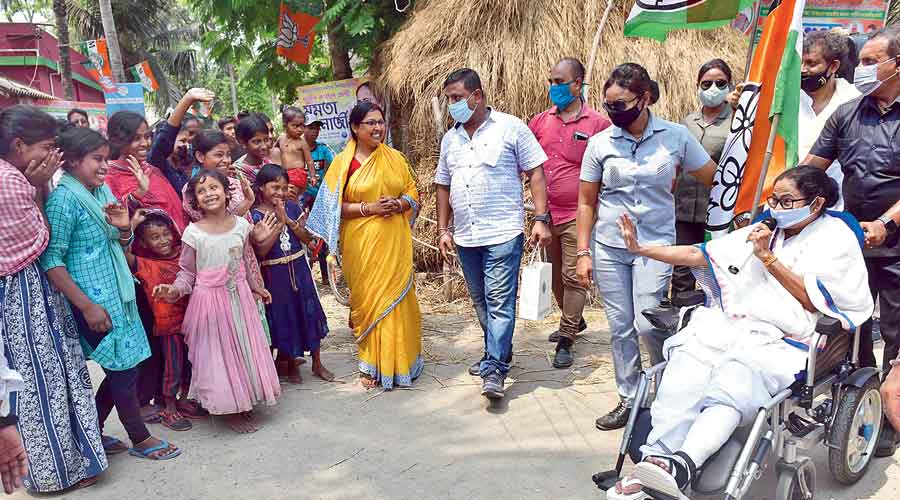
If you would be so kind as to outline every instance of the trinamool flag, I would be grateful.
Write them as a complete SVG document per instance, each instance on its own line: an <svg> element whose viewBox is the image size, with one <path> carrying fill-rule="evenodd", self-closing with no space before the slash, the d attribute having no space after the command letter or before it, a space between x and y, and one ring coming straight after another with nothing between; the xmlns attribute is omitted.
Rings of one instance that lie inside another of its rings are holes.
<svg viewBox="0 0 900 500"><path fill-rule="evenodd" d="M665 40L669 31L679 29L711 29L730 24L741 10L751 5L754 0L636 0L624 27L625 36L652 38L661 41Z"/></svg>
<svg viewBox="0 0 900 500"><path fill-rule="evenodd" d="M756 189L761 180L762 168L774 117L780 115L775 134L773 154L767 170L760 203L771 194L774 179L786 169L797 165L801 59L803 39L801 23L806 0L783 0L774 8L766 19L761 38L755 50L749 74L732 121L731 129L712 186L708 211L707 230L713 238L727 233L736 215L752 211Z"/></svg>
<svg viewBox="0 0 900 500"><path fill-rule="evenodd" d="M129 68L132 73L140 82L146 91L153 92L160 88L157 80L148 61L145 60L139 64Z"/></svg>

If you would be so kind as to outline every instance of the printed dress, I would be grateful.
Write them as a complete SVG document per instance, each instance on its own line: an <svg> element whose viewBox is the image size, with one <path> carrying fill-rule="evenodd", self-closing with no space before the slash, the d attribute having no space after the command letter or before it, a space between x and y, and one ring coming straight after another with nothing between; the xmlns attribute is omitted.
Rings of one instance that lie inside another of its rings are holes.
<svg viewBox="0 0 900 500"><path fill-rule="evenodd" d="M190 224L182 236L181 270L175 284L182 294L192 294L182 326L193 371L189 397L196 399L212 414L231 414L249 411L258 404L274 405L282 392L257 307L249 285L246 270L246 260L254 258L248 242L251 225L244 218L234 217L235 225L231 230L220 234L206 233L195 224Z"/></svg>
<svg viewBox="0 0 900 500"><path fill-rule="evenodd" d="M285 225L282 230L278 240L260 263L266 286L272 296L272 304L266 307L273 345L279 352L289 354L293 357L302 357L305 352L314 352L319 350L321 341L328 333L327 320L321 305L318 294L306 256L305 247ZM288 201L285 206L288 217L295 220L301 215L301 210L296 203ZM266 214L255 208L251 214L257 224Z"/></svg>

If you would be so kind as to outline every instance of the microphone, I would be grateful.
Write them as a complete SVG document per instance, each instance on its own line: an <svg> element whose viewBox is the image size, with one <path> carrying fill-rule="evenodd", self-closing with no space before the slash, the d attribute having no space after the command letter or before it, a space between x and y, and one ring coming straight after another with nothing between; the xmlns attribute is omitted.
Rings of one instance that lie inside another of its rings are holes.
<svg viewBox="0 0 900 500"><path fill-rule="evenodd" d="M752 249L750 253L745 259L740 267L735 266L733 265L728 268L729 272L733 274L737 274L747 265L749 261L754 255ZM770 231L774 231L777 226L777 221L773 217L769 216L761 220L760 222L767 227Z"/></svg>

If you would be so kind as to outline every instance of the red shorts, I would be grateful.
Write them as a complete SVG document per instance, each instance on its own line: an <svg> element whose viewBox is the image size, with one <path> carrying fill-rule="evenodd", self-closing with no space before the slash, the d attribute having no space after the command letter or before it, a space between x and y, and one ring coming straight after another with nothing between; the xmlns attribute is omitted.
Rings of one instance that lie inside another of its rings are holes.
<svg viewBox="0 0 900 500"><path fill-rule="evenodd" d="M299 191L301 194L306 190L308 174L305 168L295 168L287 170L288 179L290 184L298 187Z"/></svg>

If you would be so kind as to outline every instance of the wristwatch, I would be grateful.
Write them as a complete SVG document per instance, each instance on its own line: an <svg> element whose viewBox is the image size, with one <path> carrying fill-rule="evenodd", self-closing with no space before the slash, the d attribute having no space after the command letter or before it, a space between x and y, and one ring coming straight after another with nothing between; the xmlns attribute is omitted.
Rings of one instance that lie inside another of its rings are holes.
<svg viewBox="0 0 900 500"><path fill-rule="evenodd" d="M897 232L898 226L896 222L891 218L885 215L883 215L876 220L882 222L886 230L888 237L892 237Z"/></svg>
<svg viewBox="0 0 900 500"><path fill-rule="evenodd" d="M13 415L9 415L4 417L0 417L0 427L13 426L17 424L19 420L17 416Z"/></svg>
<svg viewBox="0 0 900 500"><path fill-rule="evenodd" d="M548 212L543 214L535 214L533 217L534 221L541 222L546 223L544 224L550 225L552 221L551 216Z"/></svg>

